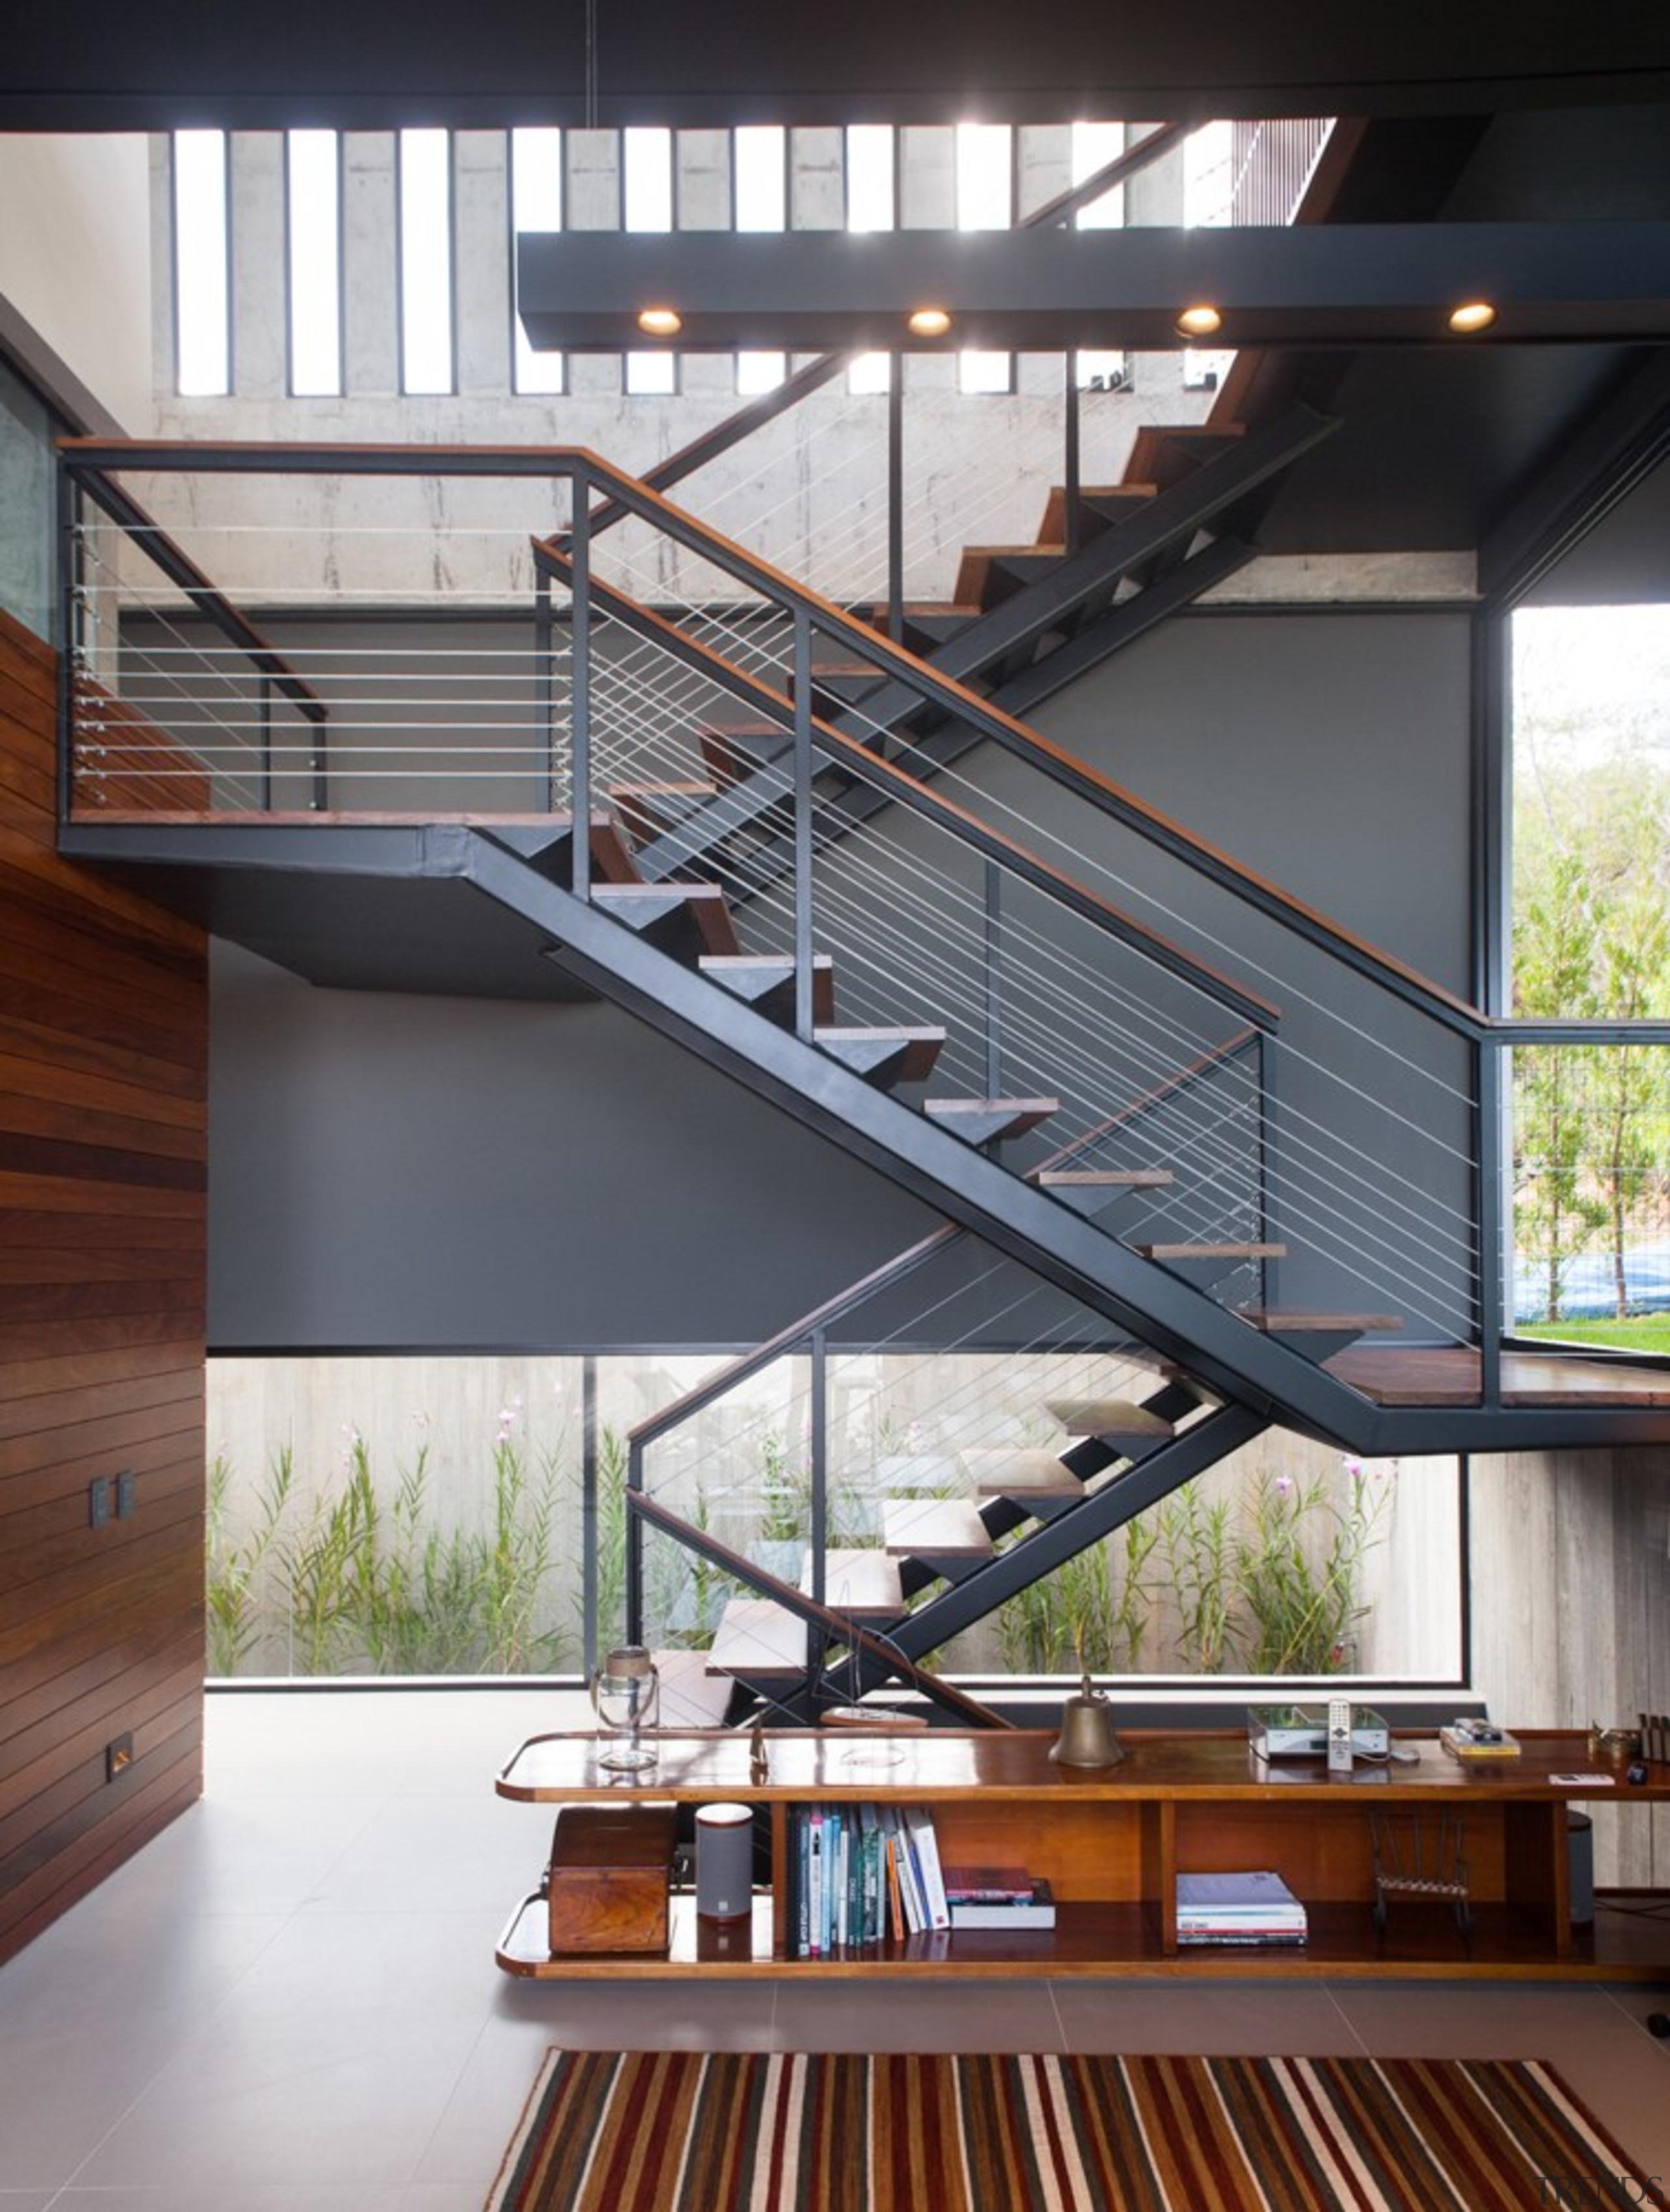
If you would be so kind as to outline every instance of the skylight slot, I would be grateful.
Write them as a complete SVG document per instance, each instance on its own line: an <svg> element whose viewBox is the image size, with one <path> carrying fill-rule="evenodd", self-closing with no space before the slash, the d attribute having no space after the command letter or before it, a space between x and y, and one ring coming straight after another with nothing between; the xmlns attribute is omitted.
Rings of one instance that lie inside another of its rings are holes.
<svg viewBox="0 0 1670 2212"><path fill-rule="evenodd" d="M339 137L333 131L301 130L286 133L286 177L290 391L295 396L336 396L343 389Z"/></svg>
<svg viewBox="0 0 1670 2212"><path fill-rule="evenodd" d="M851 233L891 231L896 225L896 134L892 125L848 125L845 134L846 228ZM883 351L856 356L848 371L848 389L855 394L886 392L890 380L890 356Z"/></svg>
<svg viewBox="0 0 1670 2212"><path fill-rule="evenodd" d="M1125 149L1125 125L1119 122L1078 121L1072 125L1070 161L1072 184L1080 185L1116 160ZM1123 384L1129 367L1123 349L1080 349L1075 356L1075 379L1079 388L1110 389ZM1125 224L1124 186L1115 185L1074 215L1074 228L1085 230L1120 228Z"/></svg>
<svg viewBox="0 0 1670 2212"><path fill-rule="evenodd" d="M672 228L673 191L671 132L665 128L632 127L622 131L623 227L629 231L668 231Z"/></svg>
<svg viewBox="0 0 1670 2212"><path fill-rule="evenodd" d="M963 123L956 127L956 185L957 226L962 230L1007 228L1012 226L1014 206L1013 132L1011 125ZM959 387L964 393L1006 392L1012 387L1013 365L1010 353L963 349L958 357Z"/></svg>
<svg viewBox="0 0 1670 2212"><path fill-rule="evenodd" d="M399 227L403 390L409 394L449 394L455 386L454 366L450 135L446 130L415 129L398 132Z"/></svg>
<svg viewBox="0 0 1670 2212"><path fill-rule="evenodd" d="M781 125L740 126L732 133L734 223L738 232L762 234L785 231L787 215L787 133ZM774 390L784 381L787 363L784 351L756 349L738 352L734 366L738 394L750 397Z"/></svg>
<svg viewBox="0 0 1670 2212"><path fill-rule="evenodd" d="M514 238L519 233L560 231L563 223L562 132L557 128L520 128L510 132L513 252L513 285L515 280ZM536 349L530 343L519 312L513 314L514 390L519 394L561 394L565 387L565 359L561 350Z"/></svg>
<svg viewBox="0 0 1670 2212"><path fill-rule="evenodd" d="M223 131L195 129L174 133L173 142L177 375L179 392L185 396L221 396L230 392L229 264L227 147Z"/></svg>

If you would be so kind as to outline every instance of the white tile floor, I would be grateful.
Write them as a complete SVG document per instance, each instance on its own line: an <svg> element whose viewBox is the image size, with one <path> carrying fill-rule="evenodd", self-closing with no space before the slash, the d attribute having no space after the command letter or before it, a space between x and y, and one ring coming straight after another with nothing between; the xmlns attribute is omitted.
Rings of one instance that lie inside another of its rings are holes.
<svg viewBox="0 0 1670 2212"><path fill-rule="evenodd" d="M1649 2172L1670 2175L1670 2051L1642 2025L1666 1991L1601 1986L1041 1981L1030 1984L889 1985L886 2005L862 1982L523 1984L500 1976L490 1953L511 1902L531 1884L549 1842L550 1814L495 1799L491 1771L526 1733L577 1722L578 1706L536 1693L485 1692L228 1695L210 1699L208 1794L202 1803L0 1972L0 2212L478 2212L542 2052L548 2045L871 2047L878 2034L906 2047L1527 2055L1552 2058Z"/></svg>

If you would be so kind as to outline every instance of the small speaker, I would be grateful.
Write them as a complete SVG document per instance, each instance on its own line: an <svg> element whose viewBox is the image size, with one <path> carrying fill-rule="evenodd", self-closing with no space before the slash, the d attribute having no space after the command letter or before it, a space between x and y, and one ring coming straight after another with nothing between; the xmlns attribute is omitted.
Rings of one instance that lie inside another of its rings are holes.
<svg viewBox="0 0 1670 2212"><path fill-rule="evenodd" d="M696 1900L698 1917L712 1920L731 1920L750 1914L753 1899L753 1814L750 1807L738 1803L718 1803L698 1808L695 1818L696 1842Z"/></svg>

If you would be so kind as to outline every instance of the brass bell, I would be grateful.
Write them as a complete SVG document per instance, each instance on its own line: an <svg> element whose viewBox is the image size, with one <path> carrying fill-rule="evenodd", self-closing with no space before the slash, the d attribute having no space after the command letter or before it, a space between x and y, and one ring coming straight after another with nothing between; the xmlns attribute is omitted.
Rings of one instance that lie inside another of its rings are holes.
<svg viewBox="0 0 1670 2212"><path fill-rule="evenodd" d="M1106 1696L1096 1691L1088 1673L1082 1677L1079 1692L1067 1699L1064 1705L1060 1735L1049 1756L1058 1763L1074 1767L1106 1768L1120 1764L1126 1756L1113 1725L1111 1703Z"/></svg>

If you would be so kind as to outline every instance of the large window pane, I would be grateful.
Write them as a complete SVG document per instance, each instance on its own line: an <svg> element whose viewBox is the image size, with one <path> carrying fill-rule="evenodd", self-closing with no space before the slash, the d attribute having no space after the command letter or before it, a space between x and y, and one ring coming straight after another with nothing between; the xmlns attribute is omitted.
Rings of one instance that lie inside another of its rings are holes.
<svg viewBox="0 0 1670 2212"><path fill-rule="evenodd" d="M403 388L410 394L447 393L454 389L454 369L450 134L445 130L405 130L399 133L399 212Z"/></svg>
<svg viewBox="0 0 1670 2212"><path fill-rule="evenodd" d="M178 387L185 396L219 396L230 391L230 368L228 172L225 134L216 130L175 132L173 142Z"/></svg>
<svg viewBox="0 0 1670 2212"><path fill-rule="evenodd" d="M852 232L865 233L893 229L896 223L896 142L892 125L850 125L845 133L846 228ZM849 370L848 386L853 393L875 393L887 391L890 380L890 358L885 352L857 356Z"/></svg>
<svg viewBox="0 0 1670 2212"><path fill-rule="evenodd" d="M965 230L1010 228L1013 215L1013 134L1011 126L964 123L957 126L956 138L956 181L958 228ZM1012 386L1012 358L1008 353L965 349L959 353L959 388L965 392L1007 392Z"/></svg>
<svg viewBox="0 0 1670 2212"><path fill-rule="evenodd" d="M298 131L287 133L287 210L291 392L299 396L331 396L342 391L339 141L336 131Z"/></svg>
<svg viewBox="0 0 1670 2212"><path fill-rule="evenodd" d="M559 232L563 222L562 135L559 128L516 129L511 132L513 278L514 282L514 237L525 232ZM530 343L519 312L514 316L514 390L521 394L557 394L565 389L565 361L561 350L536 349Z"/></svg>

